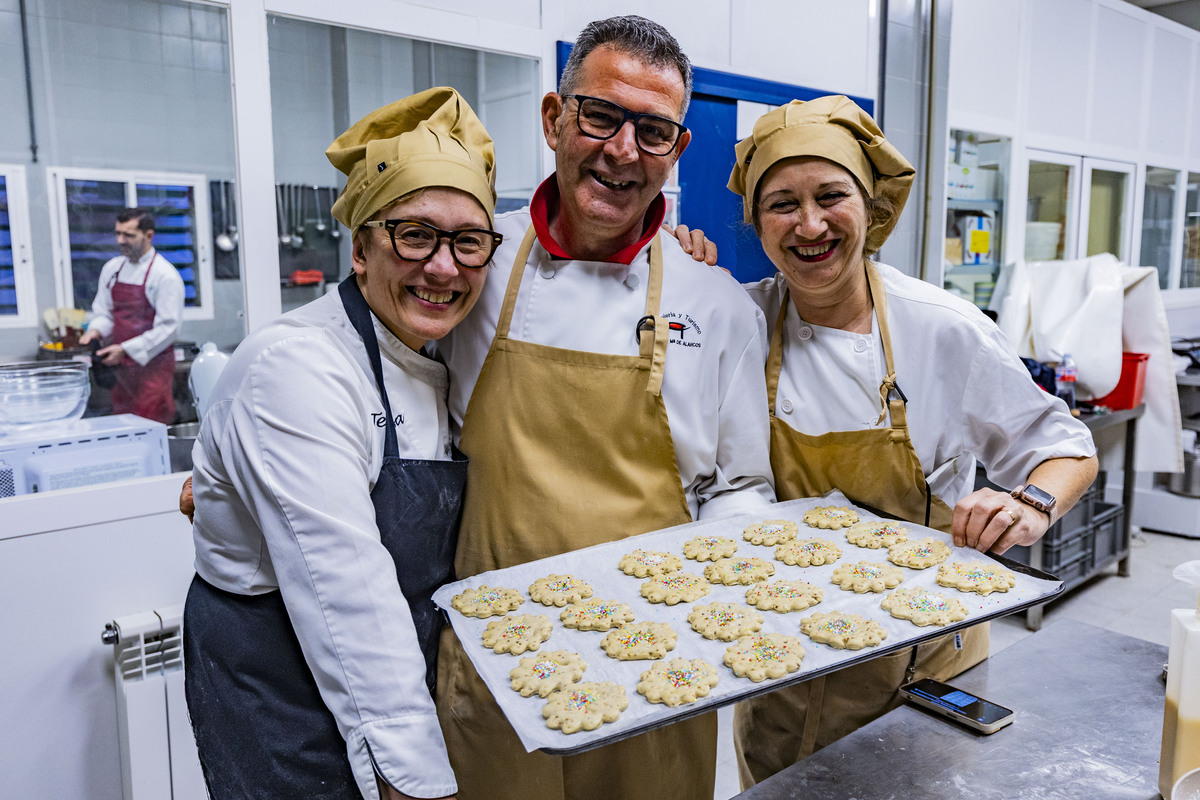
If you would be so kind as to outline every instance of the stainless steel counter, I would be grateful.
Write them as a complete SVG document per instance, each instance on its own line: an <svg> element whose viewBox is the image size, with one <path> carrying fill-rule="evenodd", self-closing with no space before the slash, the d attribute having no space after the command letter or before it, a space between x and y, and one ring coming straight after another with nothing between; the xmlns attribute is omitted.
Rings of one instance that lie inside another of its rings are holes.
<svg viewBox="0 0 1200 800"><path fill-rule="evenodd" d="M1158 796L1157 783L1165 689L1160 675L1168 653L1163 646L1066 619L1046 627L951 681L955 686L1015 710L1015 723L988 737L978 734L907 704L738 796L740 800L940 800L969 797L973 800L1071 800L1149 800Z"/></svg>

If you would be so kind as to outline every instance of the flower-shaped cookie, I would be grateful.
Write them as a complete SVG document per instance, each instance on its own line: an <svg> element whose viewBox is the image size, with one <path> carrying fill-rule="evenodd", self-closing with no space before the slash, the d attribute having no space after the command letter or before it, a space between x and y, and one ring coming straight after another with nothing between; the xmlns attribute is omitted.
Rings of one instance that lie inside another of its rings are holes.
<svg viewBox="0 0 1200 800"><path fill-rule="evenodd" d="M881 592L896 586L903 580L903 571L899 568L885 563L860 561L854 564L845 564L836 568L832 576L832 582L844 589L851 590L857 593L874 592Z"/></svg>
<svg viewBox="0 0 1200 800"><path fill-rule="evenodd" d="M684 543L683 550L685 557L699 561L712 561L734 555L737 549L737 544L732 538L711 537L696 537Z"/></svg>
<svg viewBox="0 0 1200 800"><path fill-rule="evenodd" d="M619 560L619 568L628 575L641 578L675 572L682 568L682 560L677 556L667 552L636 549Z"/></svg>
<svg viewBox="0 0 1200 800"><path fill-rule="evenodd" d="M744 635L757 632L763 626L763 617L748 607L737 603L715 602L696 606L688 616L688 621L696 632L708 639L727 641L733 641Z"/></svg>
<svg viewBox="0 0 1200 800"><path fill-rule="evenodd" d="M488 623L482 637L483 644L498 653L510 653L518 655L528 650L537 650L544 641L549 638L552 631L552 622L544 615L511 615Z"/></svg>
<svg viewBox="0 0 1200 800"><path fill-rule="evenodd" d="M908 528L896 522L885 520L871 520L858 523L850 527L846 532L846 538L850 543L864 548L877 549L906 541L908 537Z"/></svg>
<svg viewBox="0 0 1200 800"><path fill-rule="evenodd" d="M879 623L857 614L837 611L826 613L816 613L801 621L801 631L815 642L824 643L834 648L855 650L877 645L887 637L887 633Z"/></svg>
<svg viewBox="0 0 1200 800"><path fill-rule="evenodd" d="M764 559L751 557L732 557L718 560L707 566L704 571L705 578L714 583L721 583L727 585L746 585L765 580L773 574L775 570L774 565Z"/></svg>
<svg viewBox="0 0 1200 800"><path fill-rule="evenodd" d="M545 577L537 579L529 586L529 592L532 599L544 605L561 607L591 597L594 589L586 582L571 575L552 574Z"/></svg>
<svg viewBox="0 0 1200 800"><path fill-rule="evenodd" d="M783 613L803 610L819 603L823 597L823 589L805 581L795 581L781 580L768 583L757 583L748 588L746 594L747 602L762 610L769 610Z"/></svg>
<svg viewBox="0 0 1200 800"><path fill-rule="evenodd" d="M805 653L804 649L799 639L788 635L771 633L763 634L745 635L725 650L724 663L738 676L758 682L768 678L776 678L798 670Z"/></svg>
<svg viewBox="0 0 1200 800"><path fill-rule="evenodd" d="M615 721L628 705L624 687L612 682L594 682L577 684L550 694L542 713L548 727L570 734L582 730L594 730L604 723Z"/></svg>
<svg viewBox="0 0 1200 800"><path fill-rule="evenodd" d="M939 566L936 579L938 584L967 592L975 592L985 596L994 591L1004 592L1016 586L1016 577L1013 572L1000 566L979 561L970 562L953 562Z"/></svg>
<svg viewBox="0 0 1200 800"><path fill-rule="evenodd" d="M926 537L919 540L903 542L891 545L888 549L888 560L897 565L917 569L924 569L944 561L951 555L951 549L946 543L932 537Z"/></svg>
<svg viewBox="0 0 1200 800"><path fill-rule="evenodd" d="M712 688L716 686L719 679L717 669L711 665L699 659L692 660L677 658L666 662L657 663L642 673L640 681L637 685L637 691L653 703L660 703L673 707L694 702L698 699L707 696Z"/></svg>
<svg viewBox="0 0 1200 800"><path fill-rule="evenodd" d="M615 630L609 631L603 638L601 646L609 656L619 660L651 660L661 658L676 645L677 635L667 623L653 622L635 622L626 624Z"/></svg>
<svg viewBox="0 0 1200 800"><path fill-rule="evenodd" d="M579 654L563 650L556 650L542 655L521 658L518 666L510 671L511 688L526 697L535 693L544 698L553 692L567 687L581 679L587 665Z"/></svg>
<svg viewBox="0 0 1200 800"><path fill-rule="evenodd" d="M804 567L831 564L841 557L842 551L834 542L822 539L797 539L780 545L775 552L775 558L787 564Z"/></svg>
<svg viewBox="0 0 1200 800"><path fill-rule="evenodd" d="M905 589L897 589L885 596L881 602L881 607L894 617L908 620L921 627L932 625L942 626L964 619L968 614L966 606L957 599L948 597L921 587Z"/></svg>
<svg viewBox="0 0 1200 800"><path fill-rule="evenodd" d="M804 513L804 522L811 526L826 529L836 529L853 525L859 520L858 513L849 507L819 506Z"/></svg>
<svg viewBox="0 0 1200 800"><path fill-rule="evenodd" d="M667 605L675 605L681 602L691 602L711 592L711 586L705 578L691 573L677 572L652 578L641 585L641 595L652 603L663 603Z"/></svg>
<svg viewBox="0 0 1200 800"><path fill-rule="evenodd" d="M766 520L746 528L743 532L743 538L752 544L759 545L774 546L794 539L798 531L798 527L795 522L784 520Z"/></svg>
<svg viewBox="0 0 1200 800"><path fill-rule="evenodd" d="M581 630L607 631L612 628L634 620L634 615L628 604L618 601L593 598L569 605L559 615L565 627Z"/></svg>
<svg viewBox="0 0 1200 800"><path fill-rule="evenodd" d="M503 615L519 607L524 601L519 591L515 589L482 585L477 588L469 588L452 598L450 606L466 616L480 618Z"/></svg>

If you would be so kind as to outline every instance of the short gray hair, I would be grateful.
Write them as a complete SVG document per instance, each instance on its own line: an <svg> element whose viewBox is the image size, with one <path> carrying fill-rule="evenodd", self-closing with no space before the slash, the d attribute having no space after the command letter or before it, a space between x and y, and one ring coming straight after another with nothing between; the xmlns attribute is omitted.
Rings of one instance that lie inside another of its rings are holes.
<svg viewBox="0 0 1200 800"><path fill-rule="evenodd" d="M578 84L583 61L596 47L607 46L636 58L646 65L653 67L674 67L680 72L684 86L684 95L680 110L680 122L689 107L693 84L691 62L681 49L677 40L661 24L637 15L628 15L590 22L581 32L575 42L560 79L559 94L572 94Z"/></svg>

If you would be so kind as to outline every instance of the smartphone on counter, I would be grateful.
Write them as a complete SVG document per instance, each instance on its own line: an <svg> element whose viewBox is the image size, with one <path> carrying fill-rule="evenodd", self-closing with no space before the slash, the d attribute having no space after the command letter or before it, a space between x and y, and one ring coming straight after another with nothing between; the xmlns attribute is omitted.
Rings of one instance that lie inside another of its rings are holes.
<svg viewBox="0 0 1200 800"><path fill-rule="evenodd" d="M930 679L923 679L901 687L899 693L909 701L982 733L991 734L1013 722L1014 714L1012 710L975 696L945 683Z"/></svg>

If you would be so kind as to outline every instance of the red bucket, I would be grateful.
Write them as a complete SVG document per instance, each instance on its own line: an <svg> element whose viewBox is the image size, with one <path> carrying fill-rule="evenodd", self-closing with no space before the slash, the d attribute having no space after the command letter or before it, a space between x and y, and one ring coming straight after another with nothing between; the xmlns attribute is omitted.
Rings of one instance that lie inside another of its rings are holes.
<svg viewBox="0 0 1200 800"><path fill-rule="evenodd" d="M1149 354L1130 352L1123 352L1122 357L1122 367L1118 383L1114 390L1105 396L1091 400L1094 406L1105 406L1113 410L1131 409L1141 404L1145 384L1146 370Z"/></svg>

